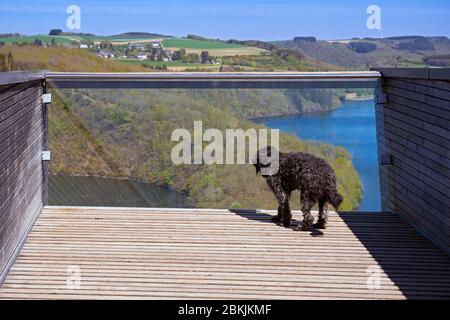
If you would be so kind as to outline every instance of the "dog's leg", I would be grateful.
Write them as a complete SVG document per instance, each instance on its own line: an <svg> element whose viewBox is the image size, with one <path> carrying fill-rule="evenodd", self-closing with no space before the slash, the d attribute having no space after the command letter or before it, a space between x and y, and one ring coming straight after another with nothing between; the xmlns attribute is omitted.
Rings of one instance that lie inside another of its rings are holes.
<svg viewBox="0 0 450 320"><path fill-rule="evenodd" d="M310 211L313 206L314 206L315 202L308 198L306 194L302 192L301 199L301 209L303 213L303 219L302 223L295 228L296 231L302 230L303 231L308 231L313 223L315 218L311 215Z"/></svg>
<svg viewBox="0 0 450 320"><path fill-rule="evenodd" d="M284 227L288 228L290 225L292 218L292 216L289 203L289 196L288 196L286 201L284 202L282 212L282 220Z"/></svg>
<svg viewBox="0 0 450 320"><path fill-rule="evenodd" d="M280 188L276 190L276 193L279 204L279 209L278 213L280 214L281 212L280 219L281 221L285 227L289 227L290 224L292 219L289 202L290 198L290 194Z"/></svg>
<svg viewBox="0 0 450 320"><path fill-rule="evenodd" d="M328 218L327 213L327 206L325 201L321 200L320 200L318 205L319 207L319 217L317 222L314 226L318 229L326 229L327 222Z"/></svg>
<svg viewBox="0 0 450 320"><path fill-rule="evenodd" d="M272 220L276 222L280 222L282 219L282 214L283 208L281 204L279 202L278 213L278 214L274 216L272 216Z"/></svg>

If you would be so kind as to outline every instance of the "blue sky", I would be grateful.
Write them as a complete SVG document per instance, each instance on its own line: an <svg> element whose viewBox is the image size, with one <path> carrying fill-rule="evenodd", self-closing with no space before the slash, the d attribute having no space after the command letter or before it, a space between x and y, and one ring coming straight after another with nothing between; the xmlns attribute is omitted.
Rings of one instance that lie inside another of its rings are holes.
<svg viewBox="0 0 450 320"><path fill-rule="evenodd" d="M366 23L368 6L374 4L381 8L381 20L383 36L406 35L441 35L450 36L450 0L400 0L396 1L318 0L293 1L289 0L231 0L221 1L207 0L173 1L113 0L103 1L73 0L69 1L55 0L0 0L0 33L17 32L25 34L47 33L52 28L60 28L67 31L66 24L67 17L66 8L73 3L81 8L81 30L75 31L102 34L113 34L130 31L143 31L182 36L191 33L213 38L230 39L228 38L269 40L288 39L300 35L312 35L322 39L342 39L354 37L380 37L380 30L367 30Z"/></svg>

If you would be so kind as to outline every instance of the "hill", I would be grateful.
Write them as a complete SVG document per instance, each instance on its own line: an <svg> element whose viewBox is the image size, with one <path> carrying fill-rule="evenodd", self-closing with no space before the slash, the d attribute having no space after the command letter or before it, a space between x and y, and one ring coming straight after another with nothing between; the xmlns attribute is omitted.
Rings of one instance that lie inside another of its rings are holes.
<svg viewBox="0 0 450 320"><path fill-rule="evenodd" d="M193 120L202 120L204 128L217 128L223 132L227 129L238 128L264 128L246 119L243 110L273 108L272 104L283 98L283 92L262 90L168 90L64 90L58 92L68 105L66 111L80 119L83 126L96 140L100 147L98 153L102 158L102 163L109 163L110 175L119 177L130 178L165 186L187 193L190 205L204 207L276 208L277 204L267 188L263 179L256 177L253 165L174 165L169 157L176 142L171 141L171 133L178 128L186 128L192 132ZM361 193L361 187L357 173L353 167L349 153L343 148L326 144L302 141L292 135L280 134L280 150L307 151L326 159L337 171L339 190L344 194L345 202L342 208L351 209L357 207ZM65 161L53 173L83 175L86 168L82 167L87 161L77 162ZM68 154L67 145L54 146L55 160ZM58 143L59 137L63 132L49 132L57 136L50 141ZM299 200L293 197L294 202Z"/></svg>
<svg viewBox="0 0 450 320"><path fill-rule="evenodd" d="M111 38L132 38L136 39L141 38L145 39L148 38L171 38L174 36L160 34L158 33L138 32L127 32L119 34L108 36Z"/></svg>
<svg viewBox="0 0 450 320"><path fill-rule="evenodd" d="M370 38L330 41L318 40L313 37L296 37L292 40L270 42L278 47L284 47L298 50L308 57L349 69L366 69L377 66L390 67L417 67L432 66L426 59L427 56L433 55L441 55L450 54L450 40L446 37L401 36L403 37L393 37L381 39Z"/></svg>

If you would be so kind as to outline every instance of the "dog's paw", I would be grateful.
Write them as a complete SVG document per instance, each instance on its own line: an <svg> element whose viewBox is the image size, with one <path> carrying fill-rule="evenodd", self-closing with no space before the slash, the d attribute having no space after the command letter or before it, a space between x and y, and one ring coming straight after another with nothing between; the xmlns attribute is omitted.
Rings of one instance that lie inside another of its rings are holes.
<svg viewBox="0 0 450 320"><path fill-rule="evenodd" d="M296 231L309 231L311 230L311 226L303 223L301 223L295 228L293 229Z"/></svg>
<svg viewBox="0 0 450 320"><path fill-rule="evenodd" d="M327 223L325 222L318 221L317 223L313 225L314 228L319 229L326 229L327 225Z"/></svg>
<svg viewBox="0 0 450 320"><path fill-rule="evenodd" d="M283 226L287 228L290 226L291 222L291 220L286 220L284 221L283 222Z"/></svg>

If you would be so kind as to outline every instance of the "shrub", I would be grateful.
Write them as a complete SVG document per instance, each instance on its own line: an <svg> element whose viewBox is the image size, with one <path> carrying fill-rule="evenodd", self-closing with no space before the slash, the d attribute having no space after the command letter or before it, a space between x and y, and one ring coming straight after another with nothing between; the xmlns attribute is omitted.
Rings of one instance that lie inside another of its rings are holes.
<svg viewBox="0 0 450 320"><path fill-rule="evenodd" d="M435 49L431 42L427 39L423 37L419 38L417 38L411 41L406 42L402 42L398 44L398 49L401 50L407 50L411 52L414 52L419 50L423 51L424 50L435 50Z"/></svg>
<svg viewBox="0 0 450 320"><path fill-rule="evenodd" d="M349 45L350 49L358 53L362 53L362 54L371 52L376 50L377 49L377 45L373 43L369 42L365 42L359 41L361 42L350 42Z"/></svg>

